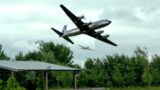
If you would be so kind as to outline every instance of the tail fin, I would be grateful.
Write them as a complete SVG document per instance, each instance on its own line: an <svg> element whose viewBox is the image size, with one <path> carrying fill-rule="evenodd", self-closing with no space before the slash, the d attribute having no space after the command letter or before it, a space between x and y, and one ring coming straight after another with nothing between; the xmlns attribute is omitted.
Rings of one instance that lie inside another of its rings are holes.
<svg viewBox="0 0 160 90"><path fill-rule="evenodd" d="M56 32L60 37L64 34L60 32L54 28L50 28L55 32ZM63 37L63 38L72 44L74 44L74 42L72 42L70 38L66 37Z"/></svg>
<svg viewBox="0 0 160 90"><path fill-rule="evenodd" d="M67 25L64 25L62 32L64 34L67 30Z"/></svg>

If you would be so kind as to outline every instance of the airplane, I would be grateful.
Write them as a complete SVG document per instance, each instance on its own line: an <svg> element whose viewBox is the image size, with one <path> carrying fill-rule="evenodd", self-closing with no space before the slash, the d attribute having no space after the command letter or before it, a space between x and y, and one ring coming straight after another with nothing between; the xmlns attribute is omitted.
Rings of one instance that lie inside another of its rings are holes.
<svg viewBox="0 0 160 90"><path fill-rule="evenodd" d="M118 45L108 39L109 35L109 34L104 35L100 35L104 32L103 30L95 31L96 30L109 25L112 22L109 20L105 19L94 22L85 23L81 20L85 18L84 15L80 16L76 17L78 16L76 16L63 5L61 4L60 6L65 13L77 27L78 28L74 28L70 30L67 30L67 25L64 26L62 32L61 32L56 29L52 27L51 29L58 34L58 35L66 40L72 44L74 44L74 43L69 37L78 35L83 34L85 34L99 40L112 45L115 46L116 46Z"/></svg>
<svg viewBox="0 0 160 90"><path fill-rule="evenodd" d="M93 49L91 49L88 45L87 47L80 45L77 45L82 48L80 49L87 50L92 50L93 51Z"/></svg>

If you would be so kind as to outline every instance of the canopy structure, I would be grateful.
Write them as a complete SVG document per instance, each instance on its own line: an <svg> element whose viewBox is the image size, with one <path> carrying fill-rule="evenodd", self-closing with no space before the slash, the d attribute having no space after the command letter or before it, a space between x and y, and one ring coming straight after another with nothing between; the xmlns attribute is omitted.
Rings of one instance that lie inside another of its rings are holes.
<svg viewBox="0 0 160 90"><path fill-rule="evenodd" d="M8 70L14 72L29 71L43 71L45 74L45 86L46 90L48 90L48 71L73 71L74 87L75 89L76 87L76 74L78 70L79 72L79 69L69 67L53 64L44 62L36 61L17 61L13 60L15 61L11 60L13 61L9 60L0 60L0 69L3 70Z"/></svg>
<svg viewBox="0 0 160 90"><path fill-rule="evenodd" d="M79 69L72 68L70 67L62 66L54 64L46 63L47 62L33 61L14 61L4 60L0 60L0 68L3 69L12 71L16 72L23 71L79 71Z"/></svg>

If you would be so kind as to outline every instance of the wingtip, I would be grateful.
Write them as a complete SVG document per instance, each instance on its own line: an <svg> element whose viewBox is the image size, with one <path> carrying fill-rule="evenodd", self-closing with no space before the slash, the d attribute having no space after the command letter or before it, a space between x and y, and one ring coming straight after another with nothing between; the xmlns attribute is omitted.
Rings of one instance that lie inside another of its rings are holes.
<svg viewBox="0 0 160 90"><path fill-rule="evenodd" d="M70 43L73 44L75 43L71 41Z"/></svg>
<svg viewBox="0 0 160 90"><path fill-rule="evenodd" d="M50 29L55 31L55 30L52 26Z"/></svg>
<svg viewBox="0 0 160 90"><path fill-rule="evenodd" d="M64 5L62 4L60 4L60 7L64 7Z"/></svg>
<svg viewBox="0 0 160 90"><path fill-rule="evenodd" d="M117 44L114 46L119 46Z"/></svg>

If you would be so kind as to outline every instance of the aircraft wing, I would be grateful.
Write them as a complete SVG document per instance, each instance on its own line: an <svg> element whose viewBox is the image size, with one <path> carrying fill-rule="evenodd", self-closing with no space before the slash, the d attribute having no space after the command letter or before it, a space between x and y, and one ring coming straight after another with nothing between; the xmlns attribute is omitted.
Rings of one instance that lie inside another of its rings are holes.
<svg viewBox="0 0 160 90"><path fill-rule="evenodd" d="M116 46L118 45L108 39L103 37L102 35L98 34L96 36L96 32L94 31L90 31L92 32L87 32L86 34L94 38L109 44L114 45L112 46Z"/></svg>
<svg viewBox="0 0 160 90"><path fill-rule="evenodd" d="M79 47L84 48L83 46L77 44Z"/></svg>
<svg viewBox="0 0 160 90"><path fill-rule="evenodd" d="M82 19L80 19L70 11L63 5L60 5L60 6L66 14L72 21L79 29L83 26L82 25L86 24L80 20Z"/></svg>

